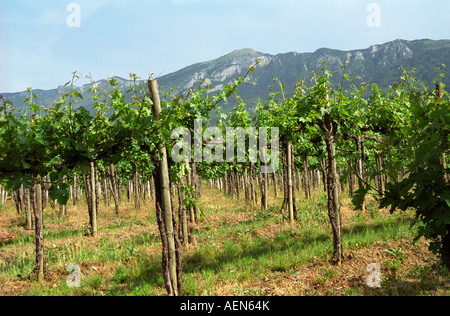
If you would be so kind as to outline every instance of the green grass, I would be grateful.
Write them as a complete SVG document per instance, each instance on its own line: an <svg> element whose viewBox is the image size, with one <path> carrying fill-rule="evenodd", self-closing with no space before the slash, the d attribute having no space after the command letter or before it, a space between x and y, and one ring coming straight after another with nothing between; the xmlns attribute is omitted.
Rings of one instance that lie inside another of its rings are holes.
<svg viewBox="0 0 450 316"><path fill-rule="evenodd" d="M185 280L192 292L187 294L197 295L201 294L202 289L194 285L195 281L207 272L211 282L218 282L222 280L251 280L260 278L260 276L276 272L293 273L303 264L316 258L325 260L332 251L332 243L328 226L320 229L310 227L305 229L301 227L292 228L282 230L272 238L254 238L250 240L248 236L253 224L245 224L234 227L218 230L217 233L224 241L220 247L215 247L208 242L208 238L202 239L202 247L193 253L185 263L184 270L189 276ZM412 236L412 232L405 236L411 222L400 218L394 222L385 219L377 221L369 227L357 223L344 231L345 240L344 249L355 249L371 245L380 240L387 241ZM235 232L249 232L239 235L235 236Z"/></svg>
<svg viewBox="0 0 450 316"><path fill-rule="evenodd" d="M250 207L232 206L223 207L209 205L203 208L205 216L193 233L198 244L183 251L183 286L185 295L214 295L221 284L229 284L236 295L265 295L258 286L246 287L246 283L274 282L281 287L284 281L278 275L295 276L303 266L316 261L327 262L333 251L330 225L326 211L326 196L320 191L312 201L297 201L298 223L292 225L283 221L278 207L270 207L266 212ZM160 234L149 232L148 227L156 224L151 220L134 219L130 213L118 219L114 219L102 226L98 241L84 236L84 230L76 225L71 228L47 229L45 239L50 245L46 250L47 267L53 281L42 285L32 283L25 289L24 295L131 295L135 296L166 295L161 270ZM344 243L344 252L361 249L377 244L414 238L417 228L411 227L412 217L408 214L400 213L384 217L373 209L364 214L355 212L345 221L343 229ZM25 280L34 266L33 235L24 233L12 227L18 236L0 245L3 252L18 248L14 258L8 262L0 260L0 282L7 280ZM404 292L392 289L391 283L405 259L403 249L387 247L385 264L392 273L383 283L383 293L397 294ZM64 280L68 275L66 268L69 263L79 263L83 276L81 288L69 288ZM430 283L430 267L414 266L406 273L420 280L425 285ZM332 265L320 270L315 282L323 286L336 277L338 271ZM362 295L361 290L351 287L344 290L343 295ZM50 226L59 221L56 217L46 223ZM139 228L140 234L129 234ZM227 199L231 205L238 201Z"/></svg>

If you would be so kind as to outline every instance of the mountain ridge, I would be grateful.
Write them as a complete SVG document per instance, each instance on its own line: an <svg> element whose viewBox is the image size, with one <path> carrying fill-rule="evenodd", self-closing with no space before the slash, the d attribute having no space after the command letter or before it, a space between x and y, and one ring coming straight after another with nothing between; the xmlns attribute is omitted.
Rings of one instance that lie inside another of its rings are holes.
<svg viewBox="0 0 450 316"><path fill-rule="evenodd" d="M273 79L277 78L286 86L285 91L287 95L294 90L296 82L303 78L309 79L311 71L319 72L323 66L322 62L326 62L328 68L333 74L332 83L336 85L340 84L342 77L342 65L349 60L346 72L350 77L355 78L354 84L365 82L378 84L381 89L386 89L400 78L400 68L408 69L417 68L417 76L419 80L431 85L433 80L438 77L440 65L450 63L450 40L436 40L426 39L410 40L397 39L383 44L375 44L366 49L340 50L324 47L312 52L301 53L293 51L274 55L260 52L250 48L244 48L235 50L218 58L189 65L175 72L156 78L164 90L173 89L176 95L181 94L185 95L188 91L197 87L203 82L207 82L211 87L211 92L218 91L238 77L246 74L249 67L255 64L257 59L262 66L248 76L246 82L239 87L239 94L248 104L251 109L259 98L266 99L269 94L270 87L274 85ZM63 86L50 90L32 89L38 96L38 103L51 104L58 98L58 92L63 91L68 88ZM24 92L2 94L14 104L19 105L26 96ZM120 88L126 91L133 81L115 76ZM76 88L84 93L91 85L87 84ZM93 83L99 85L107 85L107 79L102 79ZM445 85L450 84L449 77L442 80ZM227 105L229 110L233 105Z"/></svg>

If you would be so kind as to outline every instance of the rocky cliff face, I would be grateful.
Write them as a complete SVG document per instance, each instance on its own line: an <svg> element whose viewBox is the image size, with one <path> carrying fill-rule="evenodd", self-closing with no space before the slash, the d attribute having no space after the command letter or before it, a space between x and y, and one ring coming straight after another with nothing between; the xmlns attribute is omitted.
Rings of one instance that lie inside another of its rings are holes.
<svg viewBox="0 0 450 316"><path fill-rule="evenodd" d="M322 48L312 53L299 53L295 52L273 55L265 54L249 49L239 50L212 61L190 66L180 71L160 78L160 82L165 86L174 88L177 93L185 93L189 90L198 86L200 80L210 84L212 91L217 91L237 77L245 74L248 68L255 63L258 58L265 67L257 70L248 77L248 82L241 87L239 93L252 104L259 96L264 100L268 95L269 87L274 85L273 79L278 78L286 87L286 92L290 93L301 78L311 78L311 71L320 72L324 62L326 62L327 68L334 73L333 82L336 85L340 84L342 77L342 65L349 61L346 72L352 77L358 77L355 83L365 82L378 84L382 89L386 89L401 77L401 68L409 69L413 67L417 69L417 77L425 83L432 84L434 79L438 76L438 68L443 64L450 62L450 41L446 40L441 41L423 40L412 41L396 40L391 42L379 45L374 45L366 49L344 51Z"/></svg>
<svg viewBox="0 0 450 316"><path fill-rule="evenodd" d="M263 65L267 65L272 59L271 55L261 53L251 49L238 50L214 60L189 66L177 72L159 78L158 81L164 86L173 88L176 93L184 93L199 86L202 81L211 86L212 91L218 91L238 77L245 75L249 67L253 66L258 59ZM251 80L251 75L248 79Z"/></svg>
<svg viewBox="0 0 450 316"><path fill-rule="evenodd" d="M312 71L320 73L323 66L322 62L326 62L327 67L334 75L332 81L336 86L341 83L342 75L342 67L348 59L347 74L351 77L357 77L355 84L360 82L377 83L382 89L386 89L400 78L401 72L399 68L411 69L413 67L417 69L416 76L426 84L433 84L433 80L439 75L439 67L443 64L450 64L450 40L435 41L431 40L418 40L414 41L396 40L391 42L372 46L366 49L344 51L322 48L312 53L302 53L292 52L274 55L266 54L250 49L237 50L217 59L192 65L173 73L158 78L158 82L162 85L165 91L174 90L176 94L184 94L202 84L210 85L212 92L218 91L238 77L243 76L258 59L263 66L251 73L244 84L239 88L239 94L250 106L255 104L258 98L267 99L269 92L269 87L274 85L274 78L278 78L285 86L287 95L292 92L297 81L303 78L309 79ZM58 92L66 91L67 87L60 87L56 89L47 91L39 90L35 91L41 104L52 104L58 97ZM3 94L15 104L20 105L27 94L21 93ZM119 87L125 91L132 85L132 81L116 77ZM106 80L101 80L93 84L107 88L108 84ZM85 95L91 85L86 85L77 89ZM450 87L450 75L443 79L446 85ZM89 107L89 97L79 103Z"/></svg>

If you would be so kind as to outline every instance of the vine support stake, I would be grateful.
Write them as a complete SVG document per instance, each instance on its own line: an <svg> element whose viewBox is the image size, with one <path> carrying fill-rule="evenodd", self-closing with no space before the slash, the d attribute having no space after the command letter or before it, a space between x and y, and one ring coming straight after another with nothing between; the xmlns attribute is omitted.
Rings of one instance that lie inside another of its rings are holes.
<svg viewBox="0 0 450 316"><path fill-rule="evenodd" d="M156 172L155 182L159 182L160 192L156 191L156 207L157 215L163 246L163 265L166 287L169 295L178 297L181 293L181 252L177 238L175 238L174 223L171 199L168 159L167 151L162 141L158 144L159 160ZM149 80L149 87L150 94L153 105L152 108L156 120L160 120L161 106L158 88L157 80Z"/></svg>

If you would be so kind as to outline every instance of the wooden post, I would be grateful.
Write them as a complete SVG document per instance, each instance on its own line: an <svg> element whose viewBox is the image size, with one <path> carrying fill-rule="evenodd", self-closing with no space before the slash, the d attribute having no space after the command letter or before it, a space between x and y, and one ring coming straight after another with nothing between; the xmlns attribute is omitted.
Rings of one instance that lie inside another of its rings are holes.
<svg viewBox="0 0 450 316"><path fill-rule="evenodd" d="M136 165L133 165L133 185L134 191L133 189L134 197L134 205L136 210L139 210L140 208L140 196L139 177L139 172Z"/></svg>
<svg viewBox="0 0 450 316"><path fill-rule="evenodd" d="M187 211L185 206L183 202L185 198L184 194L182 190L183 184L183 178L181 178L177 186L178 191L179 205L179 229L179 233L181 237L182 241L184 245L187 245L189 241L188 224L188 220Z"/></svg>
<svg viewBox="0 0 450 316"><path fill-rule="evenodd" d="M294 187L293 180L293 169L292 150L293 152L292 144L289 142L287 145L287 170L288 192L288 202L287 200L289 219L292 224L295 220L294 213L294 208L293 191Z"/></svg>
<svg viewBox="0 0 450 316"><path fill-rule="evenodd" d="M341 265L344 256L343 253L343 243L340 208L339 187L339 181L337 173L336 155L335 146L335 136L337 132L331 114L328 113L324 115L324 119L317 121L318 126L320 127L323 133L327 151L327 158L328 164L326 170L327 184L328 213L333 233L333 247L334 249L332 261L337 265ZM328 96L327 94L328 107L330 106Z"/></svg>
<svg viewBox="0 0 450 316"><path fill-rule="evenodd" d="M168 159L167 151L162 142L158 144L158 148L160 159L158 163L157 174L158 179L154 180L159 182L160 192L156 192L157 198L156 206L159 222L161 237L163 241L163 267L169 271L164 271L166 287L169 295L173 296L177 296L181 295L181 251L179 245L179 238L175 239L174 222L171 199ZM161 107L159 94L157 80L149 80L149 90L151 95L151 99L153 103L153 114L158 121L161 111Z"/></svg>
<svg viewBox="0 0 450 316"><path fill-rule="evenodd" d="M333 245L334 249L333 258L334 263L338 265L342 265L343 253L342 231L341 224L340 205L339 194L339 184L338 180L335 154L335 137L331 117L328 113L326 116L325 122L320 125L324 133L326 146L327 146L327 155L328 165L326 174L327 178L328 213L333 233Z"/></svg>
<svg viewBox="0 0 450 316"><path fill-rule="evenodd" d="M190 205L192 206L189 206L189 219L191 223L195 224L196 222L196 218L194 206ZM195 188L195 183L193 182L192 171L193 171L192 168L191 169L186 176L186 184L190 186L194 186Z"/></svg>
<svg viewBox="0 0 450 316"><path fill-rule="evenodd" d="M360 190L364 185L363 178L363 167L364 161L363 162L364 153L364 137L358 136L356 139L356 144L358 157L356 161L356 173L358 180L358 186ZM363 199L361 203L357 208L358 209L362 211L364 213L366 210L365 203L365 199Z"/></svg>
<svg viewBox="0 0 450 316"><path fill-rule="evenodd" d="M114 199L116 216L119 217L119 201L120 203L117 177L114 164L111 164L108 171L109 177L109 185L111 193Z"/></svg>
<svg viewBox="0 0 450 316"><path fill-rule="evenodd" d="M44 244L43 223L42 200L42 195L41 184L37 183L31 187L32 204L35 216L35 225L36 255L36 264L34 269L32 273L33 277L32 278L36 280L40 283L44 282Z"/></svg>
<svg viewBox="0 0 450 316"><path fill-rule="evenodd" d="M32 214L33 212L31 208L30 188L26 189L24 189L24 206L26 215L26 219L25 230L33 230L33 221Z"/></svg>
<svg viewBox="0 0 450 316"><path fill-rule="evenodd" d="M67 215L67 209L66 205L59 204L61 203L58 200L59 208L59 217L62 217ZM62 182L66 184L67 182L67 178L68 177L64 176ZM68 203L67 201L66 204Z"/></svg>
<svg viewBox="0 0 450 316"><path fill-rule="evenodd" d="M91 223L92 235L95 239L98 235L98 230L97 215L96 190L96 177L95 166L93 161L91 161L90 164L90 185L91 213Z"/></svg>

